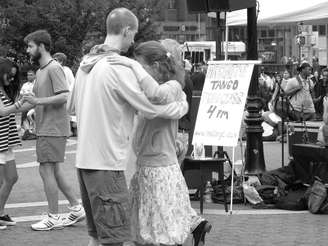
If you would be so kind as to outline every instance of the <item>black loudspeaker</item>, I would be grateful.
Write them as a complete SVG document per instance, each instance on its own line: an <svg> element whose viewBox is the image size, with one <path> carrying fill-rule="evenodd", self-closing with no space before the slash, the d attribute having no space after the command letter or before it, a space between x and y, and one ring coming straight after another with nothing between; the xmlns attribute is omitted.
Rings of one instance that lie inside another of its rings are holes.
<svg viewBox="0 0 328 246"><path fill-rule="evenodd" d="M187 4L188 12L195 13L205 13L209 12L208 9L208 0L187 0Z"/></svg>
<svg viewBox="0 0 328 246"><path fill-rule="evenodd" d="M218 12L223 11L227 12L248 8L257 6L256 5L256 0L187 0L187 5L189 13L190 12L198 13L205 12Z"/></svg>

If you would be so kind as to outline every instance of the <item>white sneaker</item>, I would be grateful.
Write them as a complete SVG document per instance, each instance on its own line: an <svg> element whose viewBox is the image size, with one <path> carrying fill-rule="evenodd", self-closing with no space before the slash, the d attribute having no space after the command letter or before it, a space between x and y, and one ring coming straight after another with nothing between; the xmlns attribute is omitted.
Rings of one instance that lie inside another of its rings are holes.
<svg viewBox="0 0 328 246"><path fill-rule="evenodd" d="M85 211L82 205L78 205L76 206L68 208L72 211L69 214L62 219L63 226L70 226L78 222L83 220L84 219L86 215L85 216Z"/></svg>
<svg viewBox="0 0 328 246"><path fill-rule="evenodd" d="M4 230L8 227L6 225L0 225L0 230Z"/></svg>
<svg viewBox="0 0 328 246"><path fill-rule="evenodd" d="M33 230L40 231L48 231L54 229L62 229L63 227L63 225L62 220L60 216L57 216L57 218L49 213L48 213L46 218L45 218L39 222L31 225L31 227Z"/></svg>

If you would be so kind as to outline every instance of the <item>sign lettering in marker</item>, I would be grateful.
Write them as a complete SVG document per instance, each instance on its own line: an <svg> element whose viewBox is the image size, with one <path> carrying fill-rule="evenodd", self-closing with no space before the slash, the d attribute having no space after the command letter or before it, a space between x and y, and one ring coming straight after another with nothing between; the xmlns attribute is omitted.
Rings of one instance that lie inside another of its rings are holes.
<svg viewBox="0 0 328 246"><path fill-rule="evenodd" d="M259 61L214 61L209 63L201 98L196 121L193 139L193 144L200 144L216 146L228 146L233 147L237 145L241 123L243 115L246 99L254 65L260 63Z"/></svg>

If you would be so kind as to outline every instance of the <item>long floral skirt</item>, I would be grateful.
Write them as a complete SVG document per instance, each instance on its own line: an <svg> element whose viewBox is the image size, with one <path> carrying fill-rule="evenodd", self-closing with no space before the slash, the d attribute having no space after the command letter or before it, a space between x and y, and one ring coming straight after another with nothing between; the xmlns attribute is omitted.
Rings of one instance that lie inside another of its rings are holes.
<svg viewBox="0 0 328 246"><path fill-rule="evenodd" d="M132 211L132 216L131 221L133 240L141 244L163 244L168 245L183 244L190 233L203 220L191 206L190 202L188 189L178 163L173 165L165 167L144 167L138 168L131 181L130 187Z"/></svg>

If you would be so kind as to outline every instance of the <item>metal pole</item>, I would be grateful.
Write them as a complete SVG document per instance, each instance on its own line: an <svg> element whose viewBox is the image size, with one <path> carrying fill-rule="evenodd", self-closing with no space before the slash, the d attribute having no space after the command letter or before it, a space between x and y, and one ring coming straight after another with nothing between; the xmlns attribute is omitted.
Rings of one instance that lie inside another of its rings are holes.
<svg viewBox="0 0 328 246"><path fill-rule="evenodd" d="M263 130L261 124L263 121L260 111L261 99L257 96L258 86L258 71L257 66L255 66L253 72L249 89L246 107L247 111L247 115L245 121L247 125L246 128L247 139L246 140L246 153L245 174L251 175L260 173L265 171L265 164L263 152L263 147L262 136ZM247 8L247 60L258 60L257 41L257 32L256 7Z"/></svg>
<svg viewBox="0 0 328 246"><path fill-rule="evenodd" d="M198 40L201 41L201 27L200 14L198 14L198 36L199 36Z"/></svg>
<svg viewBox="0 0 328 246"><path fill-rule="evenodd" d="M221 43L223 39L223 35L222 28L223 26L220 17L220 12L218 12L216 13L217 19L216 37L216 59L214 60L221 60L221 49L222 51ZM217 148L218 158L222 158L224 157L223 150L223 146L218 146Z"/></svg>
<svg viewBox="0 0 328 246"><path fill-rule="evenodd" d="M222 60L220 59L221 57L221 45L222 37L222 33L221 28L222 30L222 24L220 20L220 12L218 12L216 13L217 19L216 36L216 60Z"/></svg>
<svg viewBox="0 0 328 246"><path fill-rule="evenodd" d="M229 31L227 23L227 14L225 11L225 58L223 59L228 60L228 33Z"/></svg>
<svg viewBox="0 0 328 246"><path fill-rule="evenodd" d="M326 55L327 53L326 60L326 67L328 64L328 24L326 24ZM318 40L317 41L318 43ZM319 57L319 54L318 55Z"/></svg>

